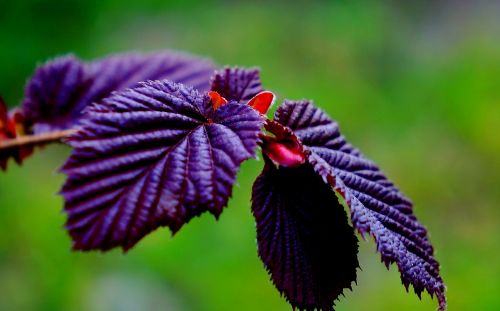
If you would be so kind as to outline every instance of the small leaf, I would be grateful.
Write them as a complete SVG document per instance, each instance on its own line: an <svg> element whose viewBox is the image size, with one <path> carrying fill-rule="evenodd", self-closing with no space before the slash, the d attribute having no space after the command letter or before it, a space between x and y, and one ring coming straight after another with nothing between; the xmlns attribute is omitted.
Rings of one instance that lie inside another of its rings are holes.
<svg viewBox="0 0 500 311"><path fill-rule="evenodd" d="M271 276L274 284L292 305L302 310L331 310L335 300L347 288L351 288L351 284L356 278L358 244L352 227L348 224L347 215L330 186L325 184L309 163L296 168L276 167L265 156L266 164L264 170L254 183L252 198L252 210L256 220L259 255Z"/></svg>
<svg viewBox="0 0 500 311"><path fill-rule="evenodd" d="M26 117L26 121L35 134L72 128L78 121L82 115L82 110L92 103L99 101L113 92L135 86L140 81L165 79L195 87L201 91L208 91L210 77L215 68L211 62L204 59L173 52L161 52L150 54L121 54L115 55L88 63L84 63L71 55L54 59L39 67L29 81L26 87L25 98L22 104L22 110Z"/></svg>
<svg viewBox="0 0 500 311"><path fill-rule="evenodd" d="M33 151L33 145L17 146L13 146L12 142L16 140L20 130L22 133L22 124L23 117L17 109L8 112L6 104L0 96L0 169L4 171L7 169L7 165L10 158L13 158L17 164L21 164L25 158L29 156Z"/></svg>
<svg viewBox="0 0 500 311"><path fill-rule="evenodd" d="M231 102L216 110L212 108L209 96L203 95L194 89L164 80L142 83L139 87L116 93L91 107L82 122L83 127L68 140L74 151L61 170L69 176L61 192L65 200L65 210L68 215L67 228L74 242L74 249L90 250L95 249L107 250L120 245L125 250L135 245L143 236L160 226L168 226L174 233L193 217L207 211L218 217L231 195L232 187L241 162L255 155L259 134L263 121L258 113L246 105Z"/></svg>
<svg viewBox="0 0 500 311"><path fill-rule="evenodd" d="M272 92L268 91L263 91L254 96L247 104L256 110L260 113L264 115L268 112L269 109L273 104L275 100L276 96Z"/></svg>
<svg viewBox="0 0 500 311"><path fill-rule="evenodd" d="M236 67L232 68L227 67L222 70L217 72L212 79L212 85L211 90L218 92L221 96L230 101L233 100L239 102L247 102L253 98L254 96L263 91L260 79L260 71L256 68L245 69Z"/></svg>
<svg viewBox="0 0 500 311"><path fill-rule="evenodd" d="M261 134L261 144L262 152L276 165L288 167L297 167L304 164L306 157L303 147L298 138L291 130L274 121L267 120L265 124L265 129L274 135L274 136L265 135Z"/></svg>
<svg viewBox="0 0 500 311"><path fill-rule="evenodd" d="M337 123L307 101L287 101L276 112L275 121L291 129L303 144L307 154L308 162L312 164L316 172L340 194L344 197L350 208L353 226L362 234L372 234L377 243L377 248L387 266L395 262L401 274L402 283L406 286L412 284L418 296L425 289L432 295L437 294L441 311L446 308L445 287L442 279L439 274L439 265L433 256L433 249L428 239L426 230L417 220L412 211L412 204L384 175L375 164L368 160L349 144L340 133Z"/></svg>
<svg viewBox="0 0 500 311"><path fill-rule="evenodd" d="M11 139L16 137L15 128L13 128L12 124L9 119L7 107L2 97L0 97L0 144L6 140ZM7 169L7 165L8 161L11 157L17 158L17 150L4 150L0 149L0 169L4 171Z"/></svg>
<svg viewBox="0 0 500 311"><path fill-rule="evenodd" d="M8 109L2 97L0 97L0 141L2 140L11 139L16 137L16 130L14 125L11 121L9 117Z"/></svg>
<svg viewBox="0 0 500 311"><path fill-rule="evenodd" d="M85 67L76 57L69 55L52 60L37 68L36 72L28 82L25 92L25 97L22 103L21 108L26 118L27 127L32 127L33 133L37 134L51 131L71 128L78 119L83 108L88 104L79 100L91 83L91 79L86 72Z"/></svg>
<svg viewBox="0 0 500 311"><path fill-rule="evenodd" d="M227 100L218 93L214 91L209 91L208 94L209 98L210 97L213 108L216 110L223 105L227 104L228 102Z"/></svg>

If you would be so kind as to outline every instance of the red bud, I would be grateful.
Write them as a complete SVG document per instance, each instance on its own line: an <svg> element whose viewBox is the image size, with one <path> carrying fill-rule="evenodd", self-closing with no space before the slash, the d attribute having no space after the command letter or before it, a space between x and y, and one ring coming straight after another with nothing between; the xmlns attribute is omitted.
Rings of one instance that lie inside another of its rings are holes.
<svg viewBox="0 0 500 311"><path fill-rule="evenodd" d="M301 165L305 162L305 156L304 151L299 142L291 138L279 140L277 138L269 136L262 136L263 141L262 148L263 152L275 163L282 166L287 167L297 167Z"/></svg>

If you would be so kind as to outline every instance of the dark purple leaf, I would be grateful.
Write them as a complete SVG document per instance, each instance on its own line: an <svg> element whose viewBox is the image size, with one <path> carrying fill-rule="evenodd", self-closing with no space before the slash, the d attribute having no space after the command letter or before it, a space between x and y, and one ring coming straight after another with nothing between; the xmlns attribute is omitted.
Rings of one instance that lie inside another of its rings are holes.
<svg viewBox="0 0 500 311"><path fill-rule="evenodd" d="M240 102L247 102L263 90L260 79L260 71L256 68L245 69L236 67L232 68L227 67L227 68L217 72L212 79L212 85L211 90L215 91L228 100L232 100Z"/></svg>
<svg viewBox="0 0 500 311"><path fill-rule="evenodd" d="M27 85L22 109L27 119L27 123L35 134L51 131L72 128L80 118L85 107L106 97L112 92L135 86L140 81L165 79L195 87L201 91L207 91L210 86L210 77L214 70L214 65L208 60L173 52L161 52L150 54L118 54L93 62L85 63L72 56L68 56L57 58L39 67Z"/></svg>
<svg viewBox="0 0 500 311"><path fill-rule="evenodd" d="M87 75L84 65L74 56L70 55L54 59L39 67L33 76L28 82L25 93L25 98L22 104L21 108L26 118L27 125L32 126L32 131L37 134L55 130L67 129L72 127L78 118L75 114L79 115L84 106L79 100L91 81Z"/></svg>
<svg viewBox="0 0 500 311"><path fill-rule="evenodd" d="M327 115L307 101L292 102L288 101L277 110L275 117L276 121L290 128L301 141L307 153L308 161L319 175L344 197L350 208L353 226L362 234L371 234L377 242L377 248L387 266L395 262L400 272L403 284L407 287L412 284L418 296L425 289L432 295L437 294L441 311L446 308L445 289L443 281L439 274L439 264L433 257L433 249L428 239L426 230L417 220L412 211L412 204L384 175L375 164L365 158L345 140L339 131L338 124L330 119Z"/></svg>
<svg viewBox="0 0 500 311"><path fill-rule="evenodd" d="M217 217L226 205L241 162L255 155L259 134L263 121L259 114L248 106L232 102L213 111L209 97L182 85L166 81L149 81L135 88L116 93L97 104L91 106L82 121L82 128L68 140L74 151L61 171L69 175L62 190L68 219L66 226L74 242L74 248L83 250L98 249L105 250L118 246L128 250L146 234L160 226L168 226L174 233L193 217L208 211Z"/></svg>
<svg viewBox="0 0 500 311"><path fill-rule="evenodd" d="M292 305L302 310L333 310L334 300L342 293L344 288L351 288L351 283L356 280L356 270L358 266L357 252L358 247L353 228L348 224L347 215L330 186L324 183L309 163L296 168L275 167L266 157L266 165L263 172L257 179L253 187L252 210L256 219L259 254L272 278L274 284Z"/></svg>

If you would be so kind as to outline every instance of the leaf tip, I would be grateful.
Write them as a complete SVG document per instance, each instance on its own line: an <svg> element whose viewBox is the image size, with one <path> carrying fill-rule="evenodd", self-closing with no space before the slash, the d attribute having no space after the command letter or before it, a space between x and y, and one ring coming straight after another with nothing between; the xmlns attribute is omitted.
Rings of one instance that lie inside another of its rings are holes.
<svg viewBox="0 0 500 311"><path fill-rule="evenodd" d="M265 115L273 104L276 98L275 94L273 92L267 91L262 91L256 95L251 99L248 101L248 105L260 113L260 114Z"/></svg>

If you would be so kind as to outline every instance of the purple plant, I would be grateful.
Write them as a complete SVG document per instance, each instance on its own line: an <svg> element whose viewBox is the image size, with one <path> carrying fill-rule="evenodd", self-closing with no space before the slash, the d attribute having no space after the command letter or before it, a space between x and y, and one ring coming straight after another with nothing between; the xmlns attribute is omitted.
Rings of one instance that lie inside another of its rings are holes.
<svg viewBox="0 0 500 311"><path fill-rule="evenodd" d="M358 244L355 231L373 236L386 267L396 263L406 290L411 284L419 297L424 290L438 298L440 311L446 308L445 287L425 229L413 215L411 202L389 181L375 164L368 160L340 134L338 125L309 101L284 101L271 121L265 115L275 99L273 93L263 90L258 69L228 68L215 72L211 62L191 56L165 52L147 55L135 54L118 55L87 63L70 56L58 58L39 67L29 82L21 107L8 114L4 104L0 101L0 166L5 170L7 161L11 156L19 163L38 146L63 139L74 150L60 171L68 175L61 192L65 202L64 210L68 217L66 224L75 250L108 250L119 246L126 252L151 231L167 225L174 234L192 218L208 211L217 218L226 206L240 165L245 160L255 157L259 146L264 156L264 169L253 185L252 210L257 226L258 253L277 288L292 306L301 310L333 310L335 300L356 281ZM352 226L348 221L342 202L348 206Z"/></svg>

